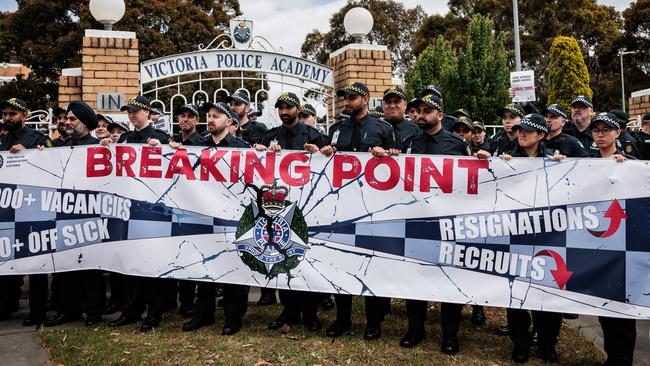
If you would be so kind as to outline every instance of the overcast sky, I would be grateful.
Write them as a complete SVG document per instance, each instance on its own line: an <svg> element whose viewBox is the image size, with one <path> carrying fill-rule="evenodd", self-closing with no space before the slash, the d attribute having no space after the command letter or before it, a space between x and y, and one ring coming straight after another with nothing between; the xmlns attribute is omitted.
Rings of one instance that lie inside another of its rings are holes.
<svg viewBox="0 0 650 366"><path fill-rule="evenodd" d="M348 1L339 0L240 0L241 9L245 16L254 21L254 34L265 37L277 48L281 47L284 52L296 56L300 56L300 47L305 38L306 34L315 29L325 32L329 29L329 17L338 10ZM445 14L448 10L447 1L441 0L403 0L407 7L421 5L427 14ZM598 0L599 3L614 6L620 11L625 10L631 0ZM17 6L15 0L0 0L0 10L15 10Z"/></svg>

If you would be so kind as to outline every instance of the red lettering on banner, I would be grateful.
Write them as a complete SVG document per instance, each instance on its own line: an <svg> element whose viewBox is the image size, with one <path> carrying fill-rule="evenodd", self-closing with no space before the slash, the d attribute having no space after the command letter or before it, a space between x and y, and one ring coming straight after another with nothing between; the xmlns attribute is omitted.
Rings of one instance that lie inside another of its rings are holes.
<svg viewBox="0 0 650 366"><path fill-rule="evenodd" d="M410 192L414 190L414 184L415 180L414 176L415 158L413 157L405 157L405 163L404 186L404 190Z"/></svg>
<svg viewBox="0 0 650 366"><path fill-rule="evenodd" d="M162 147L158 146L154 147L150 146L143 146L142 149L142 155L140 165L140 177L151 178L162 178L162 170L153 170L152 167L161 167L162 161L160 157L156 157L155 155L161 155L162 151Z"/></svg>
<svg viewBox="0 0 650 366"><path fill-rule="evenodd" d="M280 177L282 181L291 186L303 186L309 181L310 175L310 165L296 165L294 168L294 172L300 176L295 179L291 174L291 163L297 161L304 163L310 159L303 153L299 153L290 153L281 160L279 168Z"/></svg>
<svg viewBox="0 0 650 366"><path fill-rule="evenodd" d="M102 177L107 176L111 174L113 170L111 159L111 152L108 148L104 147L91 147L87 149L86 177Z"/></svg>
<svg viewBox="0 0 650 366"><path fill-rule="evenodd" d="M134 148L130 146L116 146L116 176L123 176L123 172L126 172L126 176L131 177L135 177L132 167L136 160L136 152Z"/></svg>
<svg viewBox="0 0 650 366"><path fill-rule="evenodd" d="M454 159L443 158L443 173L441 174L439 170L429 158L424 157L421 159L420 180L420 192L430 192L430 178L433 178L443 193L451 193L453 188L453 165Z"/></svg>
<svg viewBox="0 0 650 366"><path fill-rule="evenodd" d="M239 178L241 154L239 150L232 150L231 152L230 175L230 182L234 183L238 182Z"/></svg>
<svg viewBox="0 0 650 366"><path fill-rule="evenodd" d="M338 154L334 156L333 165L333 180L332 184L334 188L338 188L342 186L342 181L345 179L353 179L357 177L361 172L361 162L356 156L352 155L338 155ZM350 165L352 167L348 170L343 170L344 164Z"/></svg>
<svg viewBox="0 0 650 366"><path fill-rule="evenodd" d="M211 155L210 156L211 150L207 149L202 151L202 154L200 160L200 181L209 181L210 174L216 181L221 182L225 182L226 180L222 174L218 170L216 166L218 162L227 152L227 150L218 150Z"/></svg>
<svg viewBox="0 0 650 366"><path fill-rule="evenodd" d="M173 156L170 160L165 176L166 179L173 178L175 174L185 175L186 179L191 180L195 180L196 178L191 164L186 149L176 149Z"/></svg>
<svg viewBox="0 0 650 366"><path fill-rule="evenodd" d="M263 160L266 164L266 165L259 159L255 151L246 151L244 173L244 182L247 184L253 184L254 173L257 172L265 184L272 184L274 181L274 172L276 153L272 152L267 152Z"/></svg>
<svg viewBox="0 0 650 366"><path fill-rule="evenodd" d="M364 171L366 180L370 186L378 190L389 190L394 188L398 184L400 177L400 166L394 158L385 156L380 158L373 158L367 161ZM383 182L376 179L375 172L376 168L382 164L388 165L389 171L389 176L387 180Z"/></svg>
<svg viewBox="0 0 650 366"><path fill-rule="evenodd" d="M457 161L460 168L466 168L468 173L467 188L467 193L475 195L478 193L478 175L479 169L489 169L489 160L476 160L462 159Z"/></svg>

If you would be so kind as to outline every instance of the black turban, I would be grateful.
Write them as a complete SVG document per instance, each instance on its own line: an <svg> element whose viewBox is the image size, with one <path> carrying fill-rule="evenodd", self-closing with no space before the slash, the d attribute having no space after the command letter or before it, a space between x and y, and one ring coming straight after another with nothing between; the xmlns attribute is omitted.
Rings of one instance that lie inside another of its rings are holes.
<svg viewBox="0 0 650 366"><path fill-rule="evenodd" d="M72 112L90 131L94 130L98 125L98 121L97 116L93 109L87 104L81 101L72 101L68 106L68 111Z"/></svg>

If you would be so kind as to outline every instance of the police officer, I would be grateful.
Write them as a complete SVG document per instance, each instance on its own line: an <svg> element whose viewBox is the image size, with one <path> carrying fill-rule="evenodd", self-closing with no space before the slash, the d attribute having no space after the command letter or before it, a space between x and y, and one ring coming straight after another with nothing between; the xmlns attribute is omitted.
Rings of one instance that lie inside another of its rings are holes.
<svg viewBox="0 0 650 366"><path fill-rule="evenodd" d="M391 125L370 116L367 111L370 94L366 85L359 82L354 82L337 91L337 97L344 97L345 111L351 116L332 125L329 132L330 144L323 147L320 151L326 155L330 155L336 151L347 151L370 152L377 156L382 156L390 149L395 147ZM381 322L389 311L390 305L390 300L386 298L374 297L365 297L365 305L367 323L364 333L364 339L369 340L378 339L381 335ZM336 294L335 298L337 311L337 319L326 329L326 336L331 337L339 337L351 328L352 295Z"/></svg>
<svg viewBox="0 0 650 366"><path fill-rule="evenodd" d="M25 102L17 98L12 98L0 104L3 121L8 133L0 142L0 151L8 151L14 154L26 149L53 147L52 141L45 135L30 128L25 125L30 111ZM47 274L34 274L29 276L29 313L23 321L23 326L31 326L39 324L45 321L48 290L48 279ZM10 314L18 309L18 302L21 292L22 276L0 276L0 318L9 318Z"/></svg>
<svg viewBox="0 0 650 366"><path fill-rule="evenodd" d="M385 116L384 114L383 107L381 106L375 106L371 108L370 108L368 112L369 115L373 117L378 119L383 120Z"/></svg>
<svg viewBox="0 0 650 366"><path fill-rule="evenodd" d="M638 143L641 153L641 159L646 160L650 160L650 111L643 116L641 123L641 130L637 133L637 137Z"/></svg>
<svg viewBox="0 0 650 366"><path fill-rule="evenodd" d="M552 104L542 111L542 112L549 131L546 137L545 144L546 148L563 155L570 157L584 157L589 155L587 151L580 141L573 136L563 133L563 129L568 118L568 115L564 108L559 104Z"/></svg>
<svg viewBox="0 0 650 366"><path fill-rule="evenodd" d="M67 110L60 107L55 107L52 112L53 117L56 121L56 128L59 135L57 139L53 140L53 146L58 147L63 146L70 137L66 134L66 130Z"/></svg>
<svg viewBox="0 0 650 366"><path fill-rule="evenodd" d="M474 117L472 122L471 133L471 141L469 145L473 153L476 153L481 150L489 151L489 144L486 138L486 128L483 120L479 117Z"/></svg>
<svg viewBox="0 0 650 366"><path fill-rule="evenodd" d="M255 149L259 151L271 150L279 153L282 149L297 150L304 150L310 153L318 152L325 144L326 140L319 131L309 125L300 123L298 117L301 104L297 94L286 92L280 95L275 105L283 125L268 130L262 140L262 144L255 144ZM317 309L322 296L318 293L292 290L279 290L280 301L284 307L282 312L278 318L269 323L268 329L277 330L286 325L302 323L310 331L316 331L321 329L321 323L317 315Z"/></svg>
<svg viewBox="0 0 650 366"><path fill-rule="evenodd" d="M517 144L512 151L499 155L504 160L509 160L513 157L551 157L555 160L560 160L566 157L549 149L544 146L544 140L549 131L545 118L539 114L528 114L522 119L521 123L512 127L517 134ZM562 313L539 311L532 311L538 338L537 344L540 351L540 356L545 362L554 363L558 361L555 346L562 322ZM531 324L531 316L528 310L512 308L507 308L508 324L510 328L510 336L514 345L512 356L513 362L523 363L528 361L532 338L529 328Z"/></svg>
<svg viewBox="0 0 650 366"><path fill-rule="evenodd" d="M300 123L306 124L316 129L317 118L317 114L315 108L311 104L305 103L300 106L298 117Z"/></svg>
<svg viewBox="0 0 650 366"><path fill-rule="evenodd" d="M172 140L187 146L200 146L204 138L195 130L199 120L199 109L196 105L190 104L185 104L176 111L176 116L180 131L178 134L173 134Z"/></svg>
<svg viewBox="0 0 650 366"><path fill-rule="evenodd" d="M101 322L102 316L106 303L106 291L103 276L101 270L84 270L58 273L57 298L57 315L44 322L45 327L56 326L80 320L83 312L87 315L85 322L85 326L93 326ZM69 105L65 124L66 136L70 136L63 146L95 145L100 142L89 133L97 127L97 117L92 108L82 101L72 101Z"/></svg>
<svg viewBox="0 0 650 366"><path fill-rule="evenodd" d="M110 138L110 133L108 129L109 124L113 123L113 119L111 117L100 114L97 114L98 124L97 128L94 131L96 138L100 141L107 138Z"/></svg>
<svg viewBox="0 0 650 366"><path fill-rule="evenodd" d="M494 157L513 150L516 143L516 132L512 131L512 127L520 123L521 119L524 115L524 109L518 104L511 103L507 105L499 111L499 114L502 118L502 122L504 130L492 136L489 140L490 149L489 151Z"/></svg>
<svg viewBox="0 0 650 366"><path fill-rule="evenodd" d="M453 112L452 115L457 118L464 117L470 119L472 118L470 112L465 109L461 108Z"/></svg>
<svg viewBox="0 0 650 366"><path fill-rule="evenodd" d="M239 91L227 97L225 101L229 103L231 109L239 116L238 130L241 135L240 136L243 140L252 145L252 144L261 143L262 138L268 129L266 125L260 122L249 120L248 113L250 110L250 99L247 93L243 91Z"/></svg>
<svg viewBox="0 0 650 366"><path fill-rule="evenodd" d="M621 110L611 110L610 113L616 116L618 122L621 127L621 133L617 141L617 147L623 151L627 154L635 157L636 158L640 158L640 150L637 143L637 139L627 130L627 124L629 119L629 115L625 112Z"/></svg>
<svg viewBox="0 0 650 366"><path fill-rule="evenodd" d="M434 85L429 85L424 87L420 95L423 99L423 97L432 96L436 96L444 104L444 100L443 95L439 88ZM456 123L457 118L451 115L443 115L442 125L445 130L451 131L452 126Z"/></svg>
<svg viewBox="0 0 650 366"><path fill-rule="evenodd" d="M246 142L230 134L230 125L239 123L239 115L235 112L225 103L204 103L201 108L207 115L207 128L209 135L205 137L201 145L213 148L246 148L251 147ZM223 293L223 301L225 322L221 335L232 335L238 332L242 325L242 319L247 309L248 296L250 288L246 286L230 284L224 284ZM205 282L199 282L197 288L197 298L195 304L195 309L192 319L183 325L182 331L192 331L211 324L215 322L214 314L216 307L216 284ZM169 146L177 149L180 145L172 141Z"/></svg>
<svg viewBox="0 0 650 366"><path fill-rule="evenodd" d="M417 120L418 109L417 106L417 98L414 98L408 102L407 105L406 109L407 113L407 118L415 123Z"/></svg>
<svg viewBox="0 0 650 366"><path fill-rule="evenodd" d="M470 143L472 139L471 131L472 123L471 119L462 115L457 117L457 121L452 125L451 130L454 134L466 141L464 142Z"/></svg>
<svg viewBox="0 0 650 366"><path fill-rule="evenodd" d="M607 355L607 360L604 365L632 365L635 346L636 334L636 320L632 319L614 318L601 316L599 319L603 331L604 339L604 348ZM634 157L620 150L616 145L616 141L621 132L621 127L618 123L616 116L611 113L599 113L594 118L590 125L595 144L599 150L593 154L593 157L600 158L615 159L619 164L629 159L635 160Z"/></svg>
<svg viewBox="0 0 650 366"><path fill-rule="evenodd" d="M593 140L589 127L593 113L593 105L589 97L585 95L579 95L571 101L571 122L564 125L563 132L576 137L590 154L596 151L597 147L593 144Z"/></svg>
<svg viewBox="0 0 650 366"><path fill-rule="evenodd" d="M111 124L110 122L107 128L110 134L110 137L114 144L118 142L121 135L126 132L129 131L129 127L127 123L125 122L112 122Z"/></svg>
<svg viewBox="0 0 650 366"><path fill-rule="evenodd" d="M252 107L248 113L248 117L250 121L257 121L257 118L261 116L262 116L262 111L259 111L253 108Z"/></svg>
<svg viewBox="0 0 650 366"><path fill-rule="evenodd" d="M386 122L390 123L393 129L393 138L395 141L395 148L401 152L410 153L407 149L410 140L416 137L421 131L415 122L404 118L406 107L406 97L404 91L398 87L392 87L385 90L383 96L383 108Z"/></svg>
<svg viewBox="0 0 650 366"><path fill-rule="evenodd" d="M413 153L422 154L462 155L467 156L471 155L471 150L464 140L444 129L442 123L444 113L442 100L434 95L420 98L418 107L419 113L418 126L423 132L413 139L411 146ZM452 355L459 352L459 345L457 335L461 319L462 304L441 303L441 323L443 336L440 350L446 354ZM406 299L406 304L408 319L408 329L405 335L400 339L400 346L407 348L413 347L420 343L425 337L425 323L427 312L427 301Z"/></svg>
<svg viewBox="0 0 650 366"><path fill-rule="evenodd" d="M158 326L165 308L164 300L169 291L170 282L163 279L138 277L129 275L124 277L124 301L122 307L122 312L119 318L108 323L109 326L121 326L130 324L140 321L145 308L145 302L148 306L147 317L140 327L140 331L149 331ZM151 146L160 145L160 142L169 142L169 136L162 131L154 128L149 121L149 114L152 110L149 100L144 95L129 99L127 105L121 107L121 111L127 111L129 120L134 127L133 131L124 132L117 143L128 143L147 144ZM109 145L113 141L108 137L99 141L103 145Z"/></svg>

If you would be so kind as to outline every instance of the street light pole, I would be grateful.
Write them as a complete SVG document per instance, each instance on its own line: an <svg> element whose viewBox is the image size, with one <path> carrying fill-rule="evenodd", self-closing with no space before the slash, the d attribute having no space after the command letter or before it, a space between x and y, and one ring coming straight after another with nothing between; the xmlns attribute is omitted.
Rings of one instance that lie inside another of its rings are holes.
<svg viewBox="0 0 650 366"><path fill-rule="evenodd" d="M521 61L520 49L519 26L519 22L518 5L517 0L513 0L513 7L514 33L515 51L516 71L521 71Z"/></svg>
<svg viewBox="0 0 650 366"><path fill-rule="evenodd" d="M619 50L620 62L621 85L622 97L622 106L623 112L626 112L625 93L624 80L624 76L623 57L624 55L629 54L636 53L632 51L627 51Z"/></svg>

